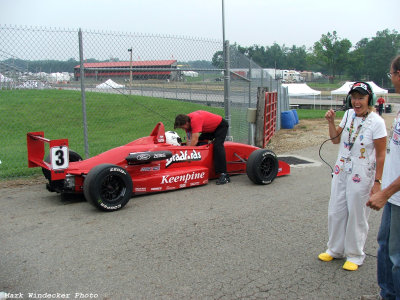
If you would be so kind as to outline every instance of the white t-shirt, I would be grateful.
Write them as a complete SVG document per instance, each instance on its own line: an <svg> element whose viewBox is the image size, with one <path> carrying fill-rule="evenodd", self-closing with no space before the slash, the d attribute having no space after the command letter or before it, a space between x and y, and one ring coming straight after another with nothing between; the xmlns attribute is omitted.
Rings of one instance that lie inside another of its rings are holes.
<svg viewBox="0 0 400 300"><path fill-rule="evenodd" d="M400 110L396 118L395 118L391 129L391 133L389 135L390 140L389 141L389 151L386 155L382 181L382 188L386 188L388 186L396 179L400 176ZM400 192L396 192L389 200L389 202L395 205L400 206Z"/></svg>
<svg viewBox="0 0 400 300"><path fill-rule="evenodd" d="M386 127L384 119L374 112L370 112L365 120L361 117L357 117L353 109L349 109L345 113L339 126L343 129L340 145L339 153L339 157L351 157L354 162L364 164L373 163L376 161L375 150L373 140L387 136ZM354 119L352 134L349 141L349 133L351 124L353 119ZM357 136L350 151L349 152L350 145L353 141L353 136ZM357 134L358 127L362 122L362 126Z"/></svg>

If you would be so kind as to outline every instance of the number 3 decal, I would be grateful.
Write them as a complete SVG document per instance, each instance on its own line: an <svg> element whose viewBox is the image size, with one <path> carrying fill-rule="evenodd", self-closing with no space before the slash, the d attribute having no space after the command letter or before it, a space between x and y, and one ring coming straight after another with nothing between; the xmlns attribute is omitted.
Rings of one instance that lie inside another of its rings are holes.
<svg viewBox="0 0 400 300"><path fill-rule="evenodd" d="M69 156L68 147L66 146L59 146L57 147L52 147L50 156L51 158L51 166L53 170L62 169L64 169L68 167L69 163Z"/></svg>

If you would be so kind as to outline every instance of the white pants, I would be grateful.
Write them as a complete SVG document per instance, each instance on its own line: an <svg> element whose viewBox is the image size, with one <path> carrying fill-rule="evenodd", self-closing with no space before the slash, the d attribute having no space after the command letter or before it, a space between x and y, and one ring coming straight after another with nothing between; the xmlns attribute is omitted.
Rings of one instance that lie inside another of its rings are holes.
<svg viewBox="0 0 400 300"><path fill-rule="evenodd" d="M339 258L346 257L347 260L361 266L365 258L364 247L369 229L368 220L370 209L365 205L368 200L370 191L374 183L375 173L375 169L373 165L365 164L359 164L357 158L352 164L352 172L347 174L344 170L344 163L340 160L336 163L335 172L332 179L331 194L328 211L328 230L329 240L327 244L328 248L326 252L334 258Z"/></svg>

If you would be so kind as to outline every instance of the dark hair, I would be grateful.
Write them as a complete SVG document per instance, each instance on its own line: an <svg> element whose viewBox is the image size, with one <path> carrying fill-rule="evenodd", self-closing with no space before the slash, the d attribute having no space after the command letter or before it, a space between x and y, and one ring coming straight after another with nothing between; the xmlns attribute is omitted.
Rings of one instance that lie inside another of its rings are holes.
<svg viewBox="0 0 400 300"><path fill-rule="evenodd" d="M393 68L394 72L400 71L400 55L396 56L392 61L391 66Z"/></svg>
<svg viewBox="0 0 400 300"><path fill-rule="evenodd" d="M190 122L190 117L184 114L180 114L176 116L174 125L174 129L179 128L184 125L188 122Z"/></svg>

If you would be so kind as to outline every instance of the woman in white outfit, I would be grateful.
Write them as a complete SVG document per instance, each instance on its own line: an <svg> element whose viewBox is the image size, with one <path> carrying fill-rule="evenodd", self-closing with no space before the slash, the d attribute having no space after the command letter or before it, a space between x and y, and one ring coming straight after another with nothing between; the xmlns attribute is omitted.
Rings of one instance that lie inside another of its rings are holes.
<svg viewBox="0 0 400 300"><path fill-rule="evenodd" d="M381 181L386 149L386 128L384 120L373 111L375 97L369 84L364 82L356 82L349 91L350 99L349 106L353 108L346 111L340 124L336 127L334 121L336 113L332 110L327 111L325 117L329 125L329 133L333 143L340 144L338 156L334 170L328 212L328 234L329 238L326 251L318 256L321 261L330 261L336 258L346 258L343 269L351 271L357 270L358 266L362 265L365 257L364 247L368 232L368 220L370 209L366 205L369 195L381 190Z"/></svg>

